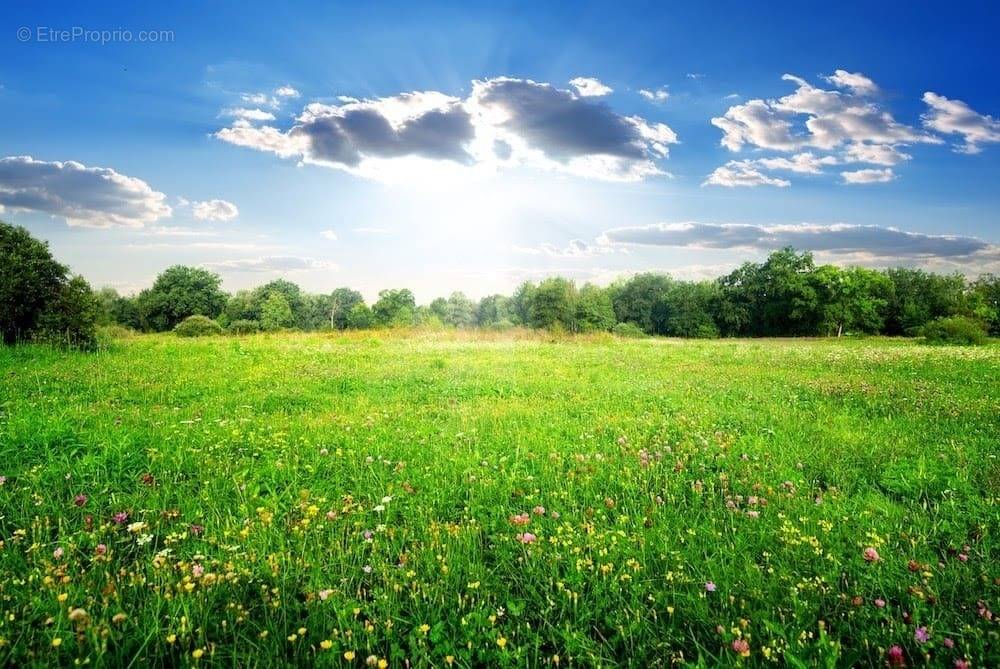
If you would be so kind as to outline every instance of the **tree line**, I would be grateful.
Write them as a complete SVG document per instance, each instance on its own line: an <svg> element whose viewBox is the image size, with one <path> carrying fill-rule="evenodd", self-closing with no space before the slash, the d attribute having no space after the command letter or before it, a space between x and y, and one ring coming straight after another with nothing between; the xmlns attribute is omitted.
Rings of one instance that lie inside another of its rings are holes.
<svg viewBox="0 0 1000 669"><path fill-rule="evenodd" d="M845 334L917 335L931 322L957 317L994 335L1000 334L1000 277L988 273L971 282L959 274L942 275L905 267L884 270L816 264L811 253L786 248L773 252L763 263L747 262L732 272L715 280L683 281L658 273L639 274L603 287L556 277L522 283L511 295L493 294L474 301L460 291L419 306L410 289L386 289L369 306L358 291L344 287L325 294L309 294L292 282L280 279L229 295L222 290L220 276L205 269L178 265L162 271L151 287L134 296L122 296L110 287L93 292L82 278L70 276L67 269L52 259L45 244L34 239L23 229L0 223L0 297L6 313L0 322L5 343L21 339L62 339L84 344L98 324L116 324L143 331L161 332L174 329L191 316L202 316L215 329L239 333L284 330L332 330L424 326L503 328L516 326L578 333L612 331L620 334L689 337L838 336Z"/></svg>

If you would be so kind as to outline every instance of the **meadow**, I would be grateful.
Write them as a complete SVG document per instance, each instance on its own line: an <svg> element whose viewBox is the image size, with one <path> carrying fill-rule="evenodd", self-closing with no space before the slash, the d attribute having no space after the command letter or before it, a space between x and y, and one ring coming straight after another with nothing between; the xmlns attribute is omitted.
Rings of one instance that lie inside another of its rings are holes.
<svg viewBox="0 0 1000 669"><path fill-rule="evenodd" d="M0 665L445 667L500 666L998 666L1000 658L1000 347L928 347L909 340L623 340L605 336L566 338L516 331L510 334L361 332L179 338L171 334L133 336L91 355L29 346L0 348Z"/></svg>

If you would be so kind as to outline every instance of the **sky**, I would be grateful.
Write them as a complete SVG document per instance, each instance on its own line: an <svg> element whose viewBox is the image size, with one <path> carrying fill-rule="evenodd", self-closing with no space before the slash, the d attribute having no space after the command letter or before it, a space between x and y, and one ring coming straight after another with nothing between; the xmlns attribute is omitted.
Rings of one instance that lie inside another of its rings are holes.
<svg viewBox="0 0 1000 669"><path fill-rule="evenodd" d="M458 289L476 298L554 274L601 284L645 270L691 279L715 277L786 244L814 252L818 261L844 265L911 266L946 272L1000 272L1000 46L1000 9L993 3L826 3L545 3L137 3L105 8L50 2L9 4L0 15L0 215L48 241L56 256L95 285L135 293L172 264L198 265L218 272L227 291L248 288L282 276L315 293L350 285L371 299L382 288L409 287L422 303Z"/></svg>

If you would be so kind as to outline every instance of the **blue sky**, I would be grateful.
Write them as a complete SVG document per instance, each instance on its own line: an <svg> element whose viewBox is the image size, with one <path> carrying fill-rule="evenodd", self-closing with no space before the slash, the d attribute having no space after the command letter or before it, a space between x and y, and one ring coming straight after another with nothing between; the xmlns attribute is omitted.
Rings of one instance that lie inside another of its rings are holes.
<svg viewBox="0 0 1000 669"><path fill-rule="evenodd" d="M997 73L999 13L987 3L920 3L904 10L865 2L820 6L742 3L634 4L367 3L363 5L219 3L101 9L56 2L7 8L0 19L0 215L49 240L56 254L94 284L136 291L171 263L201 264L218 271L231 291L282 275L315 292L349 284L371 297L382 287L411 287L422 302L459 288L476 297L553 273L604 283L634 271L669 271L684 277L713 276L786 242L815 250L821 261L878 266L901 264L969 273L1000 270L1000 90ZM139 31L168 31L156 42L140 41ZM74 31L96 31L58 41L55 30Z"/></svg>

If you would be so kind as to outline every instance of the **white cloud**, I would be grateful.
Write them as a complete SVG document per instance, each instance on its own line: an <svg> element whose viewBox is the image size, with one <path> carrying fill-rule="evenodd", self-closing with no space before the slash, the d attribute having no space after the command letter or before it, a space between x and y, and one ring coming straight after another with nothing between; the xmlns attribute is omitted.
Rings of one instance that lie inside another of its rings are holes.
<svg viewBox="0 0 1000 669"><path fill-rule="evenodd" d="M929 108L922 118L923 124L930 129L946 134L957 134L962 136L965 143L956 149L963 153L974 154L981 152L980 144L1000 142L1000 122L990 116L980 114L971 109L964 101L952 100L932 92L925 92L922 98Z"/></svg>
<svg viewBox="0 0 1000 669"><path fill-rule="evenodd" d="M275 120L274 114L257 108L244 108L235 107L231 108L225 108L220 115L241 119L248 121L271 121Z"/></svg>
<svg viewBox="0 0 1000 669"><path fill-rule="evenodd" d="M276 96L283 97L296 98L300 96L300 92L291 86L285 85L277 88L274 92Z"/></svg>
<svg viewBox="0 0 1000 669"><path fill-rule="evenodd" d="M578 95L582 97L599 97L607 95L613 92L613 89L604 84L596 78L578 77L573 79L569 82L577 91Z"/></svg>
<svg viewBox="0 0 1000 669"><path fill-rule="evenodd" d="M334 230L330 229L327 229L320 232L320 235L324 238L331 241L336 241L338 238L338 236Z"/></svg>
<svg viewBox="0 0 1000 669"><path fill-rule="evenodd" d="M338 269L336 264L326 261L307 257L289 256L264 256L257 258L232 260L204 263L203 267L216 271L227 272L270 272L283 273L316 270L334 270Z"/></svg>
<svg viewBox="0 0 1000 669"><path fill-rule="evenodd" d="M844 162L859 162L887 166L892 166L912 158L912 156L890 145L859 143L852 143L847 146L844 153Z"/></svg>
<svg viewBox="0 0 1000 669"><path fill-rule="evenodd" d="M263 93L241 93L240 98L245 104L260 105L266 105L275 108L279 107L281 105L281 101L277 98Z"/></svg>
<svg viewBox="0 0 1000 669"><path fill-rule="evenodd" d="M702 73L688 73L687 72L686 77L694 80L698 80L702 79L706 77L706 75Z"/></svg>
<svg viewBox="0 0 1000 669"><path fill-rule="evenodd" d="M884 183L894 181L896 176L891 168L885 168L881 169L863 169L855 171L845 171L841 173L844 183L855 185L861 184Z"/></svg>
<svg viewBox="0 0 1000 669"><path fill-rule="evenodd" d="M772 170L781 170L807 174L821 174L824 166L840 164L835 156L818 157L812 153L806 152L794 155L789 158L782 157L758 159L750 162L756 165Z"/></svg>
<svg viewBox="0 0 1000 669"><path fill-rule="evenodd" d="M664 102L669 99L670 94L666 87L662 87L656 90L640 89L639 94L643 97L652 102Z"/></svg>
<svg viewBox="0 0 1000 669"><path fill-rule="evenodd" d="M714 185L728 187L754 187L764 185L769 185L779 187L789 187L790 181L774 177L769 177L756 168L753 161L729 161L726 165L716 168L701 185Z"/></svg>
<svg viewBox="0 0 1000 669"><path fill-rule="evenodd" d="M199 220L216 221L229 221L235 219L239 213L237 206L233 203L225 200L217 199L194 202L191 205L194 218Z"/></svg>
<svg viewBox="0 0 1000 669"><path fill-rule="evenodd" d="M872 80L860 73L851 73L841 69L837 69L832 76L824 77L827 81L840 88L846 88L858 95L872 95L877 94L879 90L876 84Z"/></svg>
<svg viewBox="0 0 1000 669"><path fill-rule="evenodd" d="M561 258L587 258L615 252L615 248L605 244L591 244L579 239L572 239L566 246L561 248L549 243L544 243L537 247L530 247L514 246L513 251L531 255L543 255Z"/></svg>
<svg viewBox="0 0 1000 669"><path fill-rule="evenodd" d="M394 163L418 171L429 161L467 167L484 165L492 168L521 165L610 180L636 180L665 173L655 163L668 155L668 145L678 142L676 134L666 124L649 122L640 117L615 114L605 103L542 83L504 77L474 82L472 93L464 100L433 91L404 93L392 97L344 101L334 105L309 103L289 130L283 130L267 125L255 127L242 118L214 135L226 142L372 177L390 173Z"/></svg>
<svg viewBox="0 0 1000 669"><path fill-rule="evenodd" d="M154 190L143 180L121 174L110 168L88 167L75 161L51 162L36 160L29 156L11 156L0 159L0 206L16 211L36 211L64 218L69 225L102 228L120 226L137 228L170 216L172 212L164 194Z"/></svg>
<svg viewBox="0 0 1000 669"><path fill-rule="evenodd" d="M624 244L706 249L747 249L767 251L789 246L804 250L820 251L835 254L865 254L875 257L939 257L956 258L976 255L995 249L994 245L976 238L951 235L934 235L903 231L895 228L870 225L832 224L795 224L773 225L725 224L683 222L616 228L603 233L599 241L608 244Z"/></svg>

